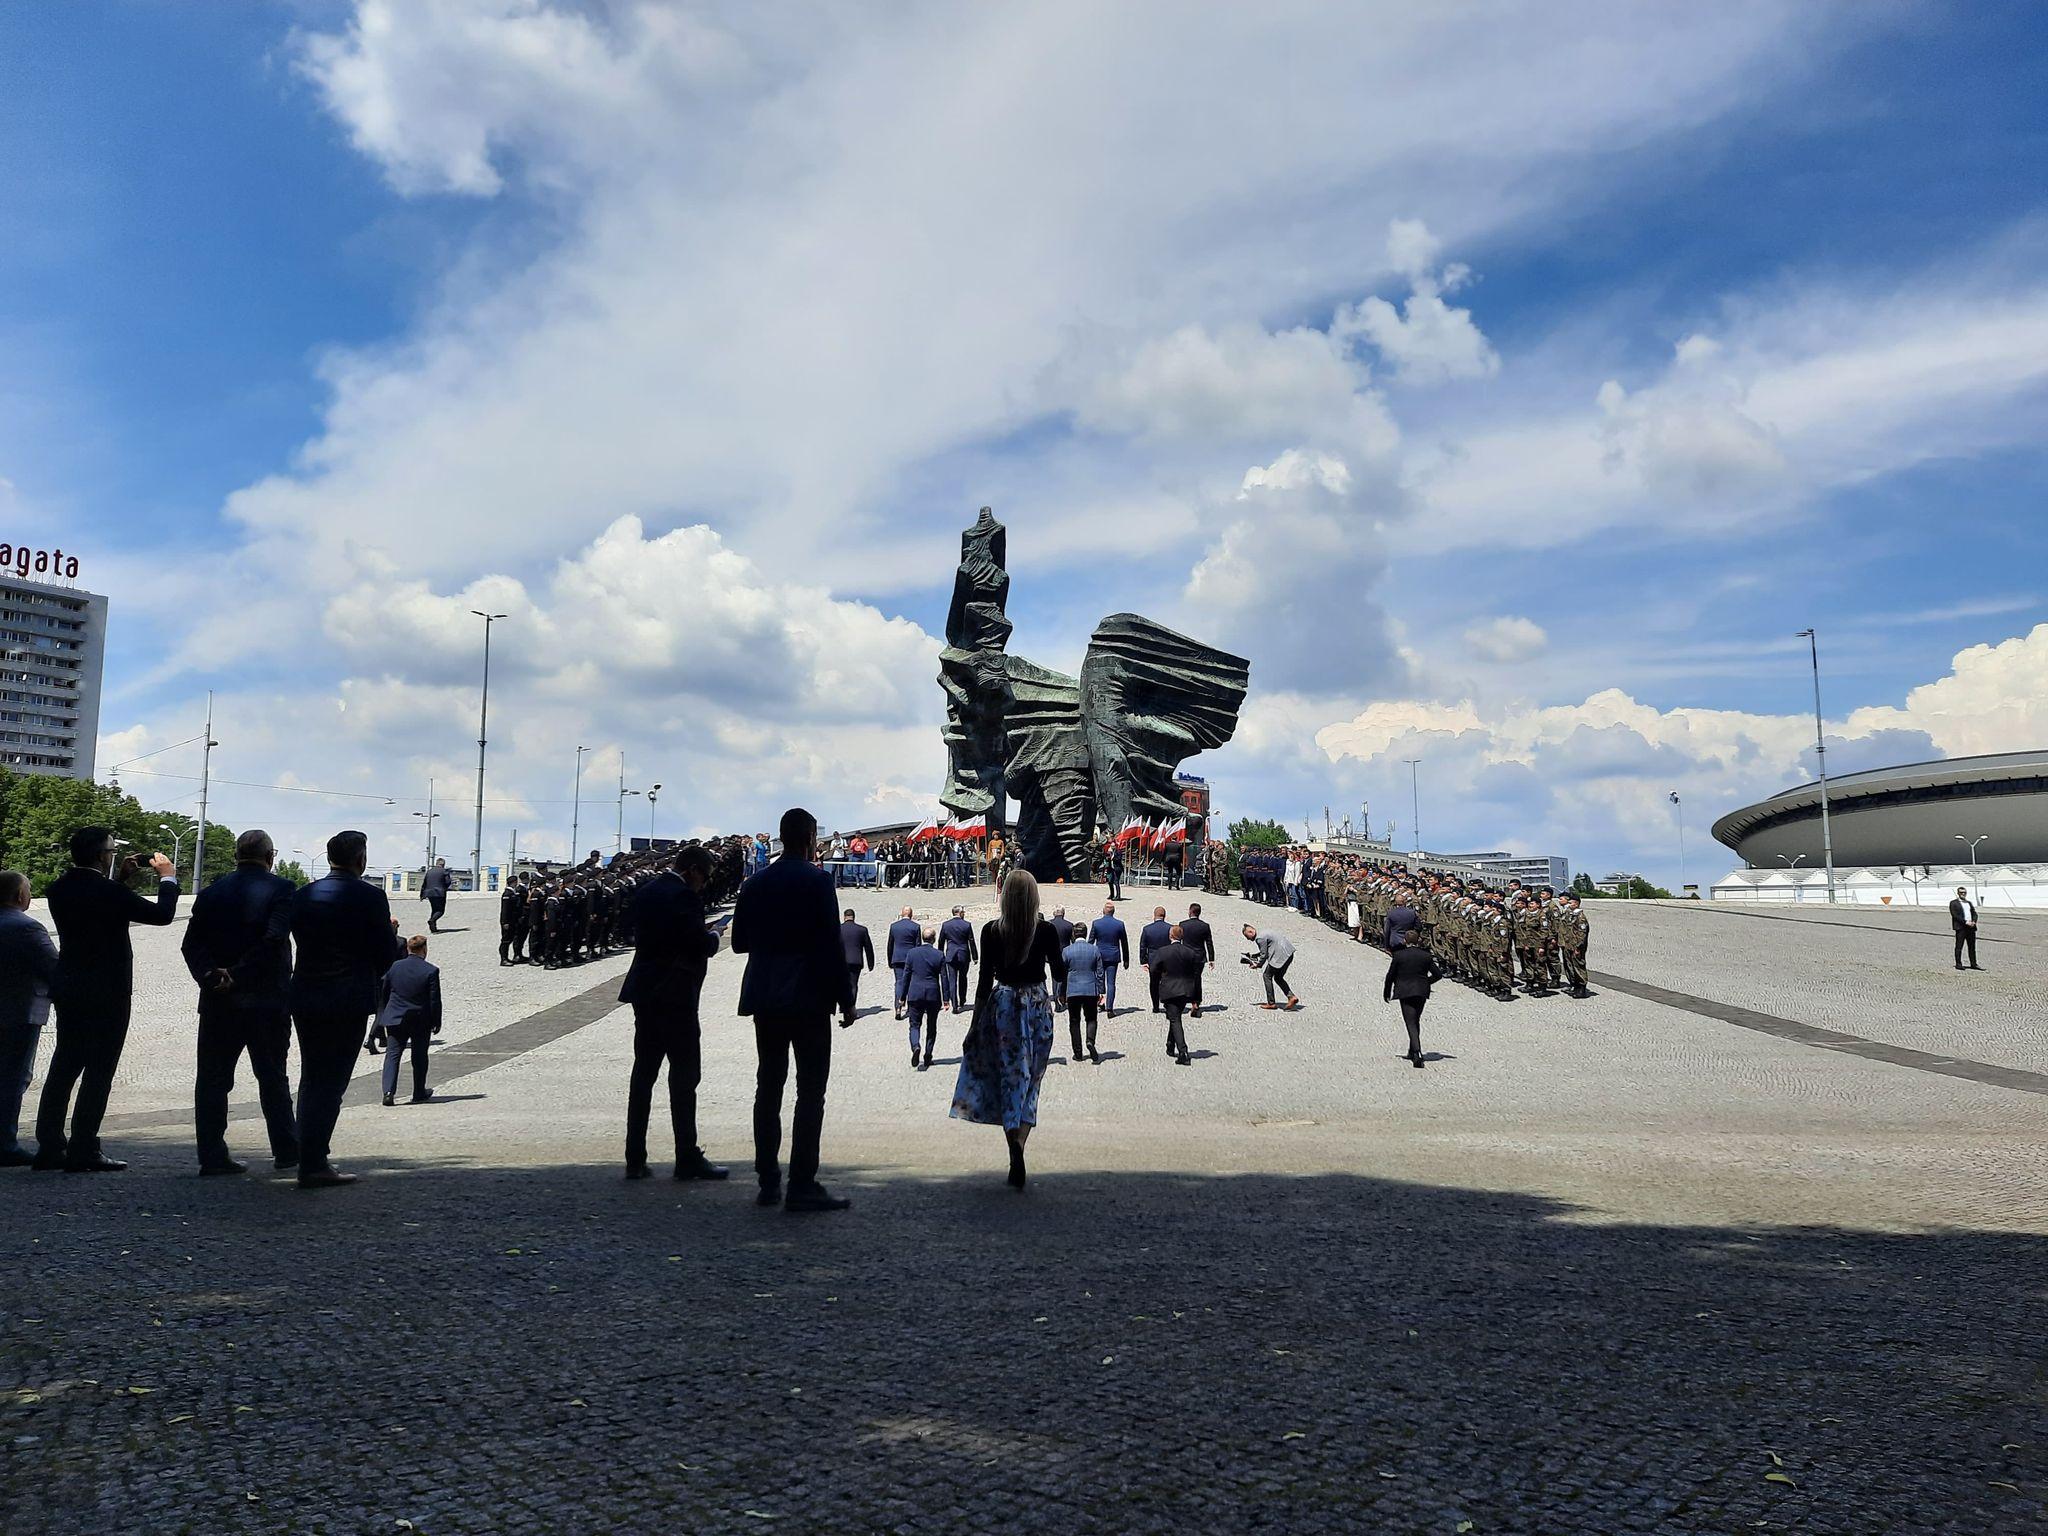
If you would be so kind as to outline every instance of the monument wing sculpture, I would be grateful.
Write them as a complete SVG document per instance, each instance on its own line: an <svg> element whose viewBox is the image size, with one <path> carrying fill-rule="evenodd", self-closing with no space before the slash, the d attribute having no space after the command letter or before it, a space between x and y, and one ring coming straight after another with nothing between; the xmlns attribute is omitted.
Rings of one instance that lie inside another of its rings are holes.
<svg viewBox="0 0 2048 1536"><path fill-rule="evenodd" d="M991 832L1007 827L1009 801L1018 806L1013 840L1024 865L1043 879L1086 878L1097 825L1119 828L1135 815L1157 823L1184 815L1173 777L1183 759L1229 741L1248 687L1249 662L1134 614L1114 614L1097 626L1078 680L1006 652L1012 626L1007 616L1006 531L985 507L965 533L940 662L940 682L947 699L948 772L940 803L956 819L985 815Z"/></svg>

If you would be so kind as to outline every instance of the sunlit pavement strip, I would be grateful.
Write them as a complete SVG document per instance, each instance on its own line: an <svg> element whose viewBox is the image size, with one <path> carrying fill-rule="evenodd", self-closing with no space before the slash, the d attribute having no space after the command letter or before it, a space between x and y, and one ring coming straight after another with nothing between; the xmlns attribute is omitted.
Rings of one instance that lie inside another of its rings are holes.
<svg viewBox="0 0 2048 1536"><path fill-rule="evenodd" d="M1600 997L1497 1003L1444 987L1426 1019L1427 1071L1398 1061L1398 1021L1377 1001L1382 959L1294 916L1206 898L1224 948L1190 1070L1171 1065L1132 972L1099 1069L1067 1062L1062 1023L1026 1196L1002 1187L1000 1137L945 1119L950 1071L914 1074L879 971L862 989L872 1014L836 1037L825 1176L857 1202L846 1216L804 1220L754 1208L746 1175L752 1035L733 1014L740 964L721 955L706 986L703 1142L736 1171L733 1185L625 1184L616 1161L631 1027L615 999L622 959L559 973L497 968L488 922L436 939L451 1018L434 1070L450 1101L384 1110L361 1077L335 1143L360 1186L312 1195L273 1179L201 1180L190 1172L190 989L175 964L176 929L140 939L138 1017L109 1138L137 1167L118 1178L0 1175L0 1530L15 1532L727 1530L1324 1531L1978 1531L2029 1527L2043 1514L2038 1316L2048 1251L2041 1099L1983 1074L2033 1075L2048 926L2014 925L1994 975L1955 978L1936 930L1729 922L1730 964L1691 912L1594 910ZM1244 916L1294 935L1302 1014L1259 1012L1255 977L1230 962ZM880 935L901 897L863 892L849 900ZM1900 1071L1891 1052L1930 1055L1973 1071ZM1052 896L1092 913L1099 891Z"/></svg>

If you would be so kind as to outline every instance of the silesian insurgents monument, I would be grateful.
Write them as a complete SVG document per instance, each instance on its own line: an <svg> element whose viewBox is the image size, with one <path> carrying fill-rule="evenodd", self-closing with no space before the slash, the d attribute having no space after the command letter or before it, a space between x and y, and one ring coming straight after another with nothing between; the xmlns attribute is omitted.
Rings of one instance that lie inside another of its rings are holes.
<svg viewBox="0 0 2048 1536"><path fill-rule="evenodd" d="M1139 615L1120 612L1102 620L1090 641L1078 680L1008 653L1006 530L987 507L964 533L938 678L947 698L948 773L940 804L957 820L985 816L991 831L1009 827L1024 866L1043 879L1086 878L1096 826L1120 828L1133 816L1168 822L1186 815L1173 776L1183 759L1229 741L1248 687L1249 661L1199 642Z"/></svg>

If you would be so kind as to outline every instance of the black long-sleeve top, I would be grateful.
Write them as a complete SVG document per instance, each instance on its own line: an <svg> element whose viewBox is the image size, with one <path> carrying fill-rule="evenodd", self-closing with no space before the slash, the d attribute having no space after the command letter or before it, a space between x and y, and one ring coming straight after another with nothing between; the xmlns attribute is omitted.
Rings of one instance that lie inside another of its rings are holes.
<svg viewBox="0 0 2048 1536"><path fill-rule="evenodd" d="M1057 935L1049 923L1041 918L1037 923L1029 949L1021 962L1011 959L1008 945L997 921L993 920L983 925L980 937L981 965L976 993L977 1001L987 997L995 984L1023 987L1044 985L1049 972L1056 983L1064 983L1068 970Z"/></svg>

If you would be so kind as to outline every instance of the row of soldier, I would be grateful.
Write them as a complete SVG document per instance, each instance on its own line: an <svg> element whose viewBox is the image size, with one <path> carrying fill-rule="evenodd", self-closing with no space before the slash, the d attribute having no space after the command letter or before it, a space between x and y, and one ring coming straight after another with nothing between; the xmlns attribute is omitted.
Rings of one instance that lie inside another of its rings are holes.
<svg viewBox="0 0 2048 1536"><path fill-rule="evenodd" d="M550 874L532 873L513 876L501 891L499 909L499 964L533 963L550 969L598 958L632 945L631 898L639 888L671 865L673 849L617 855L606 865L594 848L580 865ZM707 897L713 903L730 900L750 869L750 839L735 834L703 843L713 862Z"/></svg>
<svg viewBox="0 0 2048 1536"><path fill-rule="evenodd" d="M1354 938L1386 948L1396 930L1413 929L1450 976L1503 1001L1518 992L1538 997L1560 991L1586 998L1589 925L1578 895L1512 880L1504 889L1454 875L1412 870L1404 865L1333 854L1324 860L1324 875L1333 891L1341 887L1342 901L1332 902L1326 920L1349 930Z"/></svg>

